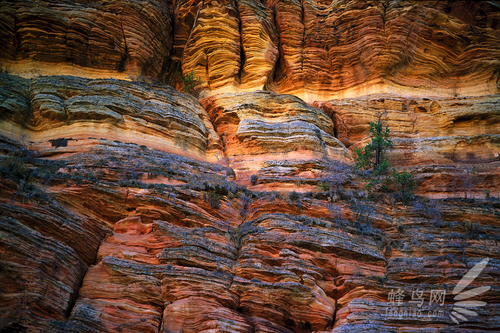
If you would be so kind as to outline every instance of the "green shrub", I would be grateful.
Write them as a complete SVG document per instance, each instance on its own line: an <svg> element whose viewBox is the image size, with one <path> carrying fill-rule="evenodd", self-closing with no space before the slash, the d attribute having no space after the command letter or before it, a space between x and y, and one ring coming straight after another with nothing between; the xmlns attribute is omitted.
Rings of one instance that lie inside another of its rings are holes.
<svg viewBox="0 0 500 333"><path fill-rule="evenodd" d="M219 209L220 207L220 198L218 194L214 192L209 192L208 195L208 202L209 202L212 209Z"/></svg>
<svg viewBox="0 0 500 333"><path fill-rule="evenodd" d="M321 189L323 191L327 191L331 188L330 187L327 181L323 181L318 184L319 189Z"/></svg>
<svg viewBox="0 0 500 333"><path fill-rule="evenodd" d="M392 140L389 138L390 132L388 126L384 127L381 119L383 114L379 114L377 122L370 122L370 126L368 133L372 138L370 143L363 148L356 148L355 151L356 160L355 169L363 169L380 166L384 162L383 153L393 146Z"/></svg>
<svg viewBox="0 0 500 333"><path fill-rule="evenodd" d="M11 200L11 205L15 202L18 197L22 197L22 202L28 201L30 204L32 199L47 202L53 200L46 194L45 189L42 183L48 183L55 177L59 168L63 166L63 163L52 161L46 161L38 159L35 157L35 152L24 147L22 149L12 152L12 155L4 159L0 164L0 178L9 179L16 184L16 190L13 194ZM10 205L9 207L9 215L10 213Z"/></svg>
<svg viewBox="0 0 500 333"><path fill-rule="evenodd" d="M254 174L254 175L251 176L251 185L256 185L258 181L258 176Z"/></svg>
<svg viewBox="0 0 500 333"><path fill-rule="evenodd" d="M26 164L23 159L17 156L9 156L4 162L2 166L2 173L4 177L17 181L25 176L28 171L28 168Z"/></svg>
<svg viewBox="0 0 500 333"><path fill-rule="evenodd" d="M397 172L394 168L391 175L393 183L396 183L399 188L400 195L403 201L410 200L413 195L412 191L415 187L414 180L414 175L405 171L401 172Z"/></svg>
<svg viewBox="0 0 500 333"><path fill-rule="evenodd" d="M383 178L383 176L389 168L389 164L387 156L384 157L384 152L394 145L390 137L390 131L388 126L383 126L382 117L385 113L378 114L378 122L370 122L370 127L367 133L372 137L370 143L363 148L356 148L354 152L356 161L355 166L355 170L361 170L373 168L373 172L370 179L367 180L366 188L370 189L379 184Z"/></svg>
<svg viewBox="0 0 500 333"><path fill-rule="evenodd" d="M192 70L190 73L183 77L182 78L184 90L184 92L188 93L196 97L198 97L199 92L198 90L201 83L201 79L199 76L196 80L194 77L194 73Z"/></svg>

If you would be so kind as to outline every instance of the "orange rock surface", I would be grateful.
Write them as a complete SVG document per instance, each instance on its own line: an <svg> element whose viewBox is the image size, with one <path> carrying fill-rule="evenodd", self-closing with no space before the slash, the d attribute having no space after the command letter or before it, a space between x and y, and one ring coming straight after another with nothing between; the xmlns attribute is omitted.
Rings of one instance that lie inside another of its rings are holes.
<svg viewBox="0 0 500 333"><path fill-rule="evenodd" d="M225 94L214 97L206 98L201 101L213 122L215 129L221 138L223 152L227 158L233 160L241 169L245 164L247 168L258 169L268 160L294 159L306 159L327 157L346 162L351 162L351 154L341 142L334 137L333 124L330 118L320 109L312 107L296 97L288 95L281 95L266 92L240 93Z"/></svg>
<svg viewBox="0 0 500 333"><path fill-rule="evenodd" d="M158 77L168 62L172 46L171 27L171 9L163 0L94 2L80 1L71 2L65 1L9 1L3 2L0 14L3 22L0 31L0 59L9 69L28 77L51 74L63 74L107 78L111 77L124 78L129 77L135 79L139 76Z"/></svg>
<svg viewBox="0 0 500 333"><path fill-rule="evenodd" d="M118 0L97 2L56 0L5 1L0 4L0 332L284 332L500 332L500 81L500 7L495 1L368 1L224 0L214 1ZM415 195L405 200L399 183L367 189L365 185L371 171L353 169L356 149L371 142L366 132L381 113L394 145L387 153L391 167L414 175ZM485 302L463 309L457 301ZM464 280L471 283L458 291Z"/></svg>

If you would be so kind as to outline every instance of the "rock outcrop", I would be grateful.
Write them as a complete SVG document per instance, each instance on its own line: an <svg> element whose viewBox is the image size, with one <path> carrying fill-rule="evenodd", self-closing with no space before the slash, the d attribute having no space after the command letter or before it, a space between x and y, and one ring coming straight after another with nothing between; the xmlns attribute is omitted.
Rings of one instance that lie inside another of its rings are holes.
<svg viewBox="0 0 500 333"><path fill-rule="evenodd" d="M287 159L306 159L328 157L348 163L352 161L351 154L339 140L335 138L331 119L320 109L310 106L298 98L290 95L279 95L267 92L222 94L215 97L206 98L201 101L213 122L215 129L221 138L224 154L235 163L255 160L260 161ZM253 168L261 169L257 164Z"/></svg>
<svg viewBox="0 0 500 333"><path fill-rule="evenodd" d="M498 92L500 65L500 17L498 4L490 1L469 2L465 1L335 1L330 3L301 1L269 1L261 2L224 0L211 2L188 0L173 3L159 0L137 1L118 1L99 3L36 0L32 1L6 1L0 12L3 23L0 28L1 58L10 70L25 76L64 74L89 77L152 80L156 78L182 86L180 75L191 75L201 81L200 88L205 96L231 92L253 91L265 88L274 92L293 94L308 101L396 92L403 95L448 97L477 96Z"/></svg>
<svg viewBox="0 0 500 333"><path fill-rule="evenodd" d="M23 131L26 143L30 142L32 149L44 150L44 154L74 153L93 145L100 139L129 142L163 150L171 150L205 158L209 142L214 146L220 146L218 137L206 112L195 99L188 95L183 94L170 87L153 86L146 84L135 84L125 81L109 79L105 80L92 80L68 76L42 77L27 81L14 76L3 75L1 95L4 100L2 114L3 121L1 125L3 135L16 135Z"/></svg>
<svg viewBox="0 0 500 333"><path fill-rule="evenodd" d="M500 7L495 1L368 1L224 0L212 1L116 0L99 2L55 0L3 1L0 7L0 295L0 332L284 332L491 332L500 330L500 96ZM401 183L392 182L367 190L370 171L353 169L356 148L368 144L367 129L380 115L391 131L393 146L387 153L391 167L414 175L414 196L405 196Z"/></svg>
<svg viewBox="0 0 500 333"><path fill-rule="evenodd" d="M118 78L157 77L161 75L163 70L168 67L172 46L172 35L171 7L164 0L92 2L80 0L76 1L38 1L4 1L0 13L2 24L0 30L0 58L10 70L28 77L43 75L64 74L91 77L107 78L112 77Z"/></svg>
<svg viewBox="0 0 500 333"><path fill-rule="evenodd" d="M500 182L497 171L500 164L500 107L498 97L494 95L449 99L445 98L419 99L383 95L351 99L342 99L314 103L333 119L336 137L350 149L363 146L370 141L366 136L370 121L376 121L379 115L390 129L394 144L388 155L393 166L413 167L414 174L420 179L422 193L439 196L452 192L450 181L459 177L463 170L474 165L481 184L479 189L498 192Z"/></svg>

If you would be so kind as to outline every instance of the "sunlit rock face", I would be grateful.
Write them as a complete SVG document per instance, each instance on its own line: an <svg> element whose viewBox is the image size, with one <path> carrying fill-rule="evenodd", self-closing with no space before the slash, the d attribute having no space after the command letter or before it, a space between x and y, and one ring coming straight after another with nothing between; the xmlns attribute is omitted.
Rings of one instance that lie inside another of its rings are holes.
<svg viewBox="0 0 500 333"><path fill-rule="evenodd" d="M334 120L335 134L347 147L358 145L365 140L370 121L376 121L379 115L389 128L392 136L413 146L418 145L414 152L428 148L426 154L428 158L421 163L428 163L431 156L437 161L439 154L443 163L490 162L495 160L497 156L496 138L500 133L500 102L497 95L490 95L478 97L450 98L415 98L391 95L372 95L359 98L334 100L312 103L323 110ZM433 138L444 138L450 141L449 151L443 151L435 148L430 150L430 144L424 142ZM478 140L485 143L485 147L475 147L465 148L463 144L457 146L454 140L466 140L474 142L483 137L488 137L488 144L482 140ZM423 157L413 158L412 163L422 161ZM398 161L405 160L404 156L399 156Z"/></svg>
<svg viewBox="0 0 500 333"><path fill-rule="evenodd" d="M182 86L180 75L194 75L204 96L230 92L267 90L295 95L309 101L393 92L415 96L476 96L498 92L500 65L499 7L493 2L439 1L351 1L315 2L294 0L261 2L240 0L202 1L192 0L173 2L150 0L146 1L117 1L101 3L74 2L20 1L5 2L0 12L3 23L0 28L1 58L12 71L26 76L65 74L89 77L151 80L155 78ZM49 64L58 64L57 69Z"/></svg>
<svg viewBox="0 0 500 333"><path fill-rule="evenodd" d="M198 2L190 1L177 6L179 28L175 39L176 55L181 61L184 74L193 72L194 76L201 79L205 95L265 88L276 92L293 94L308 101L391 92L416 96L466 96L496 93L500 68L499 14L497 5L489 2L482 2L368 1L334 1L330 3L302 1L268 1L262 5L258 2L250 4L246 1Z"/></svg>
<svg viewBox="0 0 500 333"><path fill-rule="evenodd" d="M104 139L144 145L165 151L176 151L204 158L209 143L218 146L218 137L206 112L195 99L170 87L133 84L126 81L109 79L105 80L93 80L68 76L42 77L30 80L21 79L15 76L2 75L0 95L5 98L2 113L3 121L1 125L3 135L12 136L25 135L25 141L33 143L31 148L39 149L43 148L46 154L72 153L96 144L97 140Z"/></svg>
<svg viewBox="0 0 500 333"><path fill-rule="evenodd" d="M273 12L264 5L257 1L241 1L226 0L206 2L198 1L180 1L175 10L177 17L174 44L175 55L182 64L182 70L184 75L191 73L202 82L201 86L205 91L205 95L213 91L253 91L262 89L271 81L278 55L278 35L273 19Z"/></svg>
<svg viewBox="0 0 500 333"><path fill-rule="evenodd" d="M292 93L309 100L324 100L333 97L349 97L377 93L396 92L409 95L454 96L480 95L497 92L499 61L499 22L498 6L487 2L472 2L382 1L340 1L326 2L275 1L276 23L280 36L280 59L275 73L278 92Z"/></svg>
<svg viewBox="0 0 500 333"><path fill-rule="evenodd" d="M476 97L454 98L421 98L397 97L389 95L374 95L351 99L343 99L312 103L322 109L333 119L336 137L349 148L362 147L371 141L366 135L371 121L377 121L378 115L389 128L393 137L393 147L387 154L393 166L411 167L421 180L420 190L424 193L438 195L451 195L449 182L460 175L469 165L474 165L479 176L482 180L479 185L481 190L486 190L498 193L500 157L500 107L498 95L491 95Z"/></svg>
<svg viewBox="0 0 500 333"><path fill-rule="evenodd" d="M214 97L206 98L201 101L208 113L223 144L223 149L228 158L232 158L236 161L247 160L249 163L253 159L258 166L260 161L279 159L292 159L331 158L345 162L351 162L350 153L340 141L334 137L332 120L320 109L311 106L294 96L288 95L280 95L267 92L257 92L253 93L239 93L225 94Z"/></svg>
<svg viewBox="0 0 500 333"><path fill-rule="evenodd" d="M0 6L0 327L0 332L243 332L254 333L359 332L500 332L500 94L500 6L494 1L375 1L216 0L49 1L3 1ZM354 171L355 149L371 142L366 130L379 115L391 132L393 147L386 152L392 168L414 174L416 196L404 201L399 183L368 190L365 185L370 171ZM461 301L481 301L480 306L460 308ZM437 291L446 293L442 304L432 295ZM480 271L475 265L489 258ZM471 281L462 291L455 287Z"/></svg>
<svg viewBox="0 0 500 333"><path fill-rule="evenodd" d="M132 1L116 1L96 2L79 0L75 1L4 1L0 10L2 24L0 28L0 58L10 70L29 78L39 75L57 75L62 74L106 78L113 77L117 78L158 77L162 72L164 66L168 66L172 46L171 25L171 9L167 1L162 0Z"/></svg>

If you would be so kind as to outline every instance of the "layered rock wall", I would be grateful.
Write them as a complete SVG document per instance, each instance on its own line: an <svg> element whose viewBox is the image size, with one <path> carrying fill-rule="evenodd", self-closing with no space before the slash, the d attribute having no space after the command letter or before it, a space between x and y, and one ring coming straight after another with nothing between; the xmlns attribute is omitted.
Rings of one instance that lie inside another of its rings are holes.
<svg viewBox="0 0 500 333"><path fill-rule="evenodd" d="M77 1L4 1L0 13L2 23L0 34L1 58L4 65L12 72L18 73L26 77L35 77L39 75L62 74L90 77L108 78L110 77L135 79L139 76L152 77L159 77L164 69L169 65L172 46L172 26L171 7L167 1L159 0L150 1L113 1L99 2Z"/></svg>
<svg viewBox="0 0 500 333"><path fill-rule="evenodd" d="M274 92L293 94L309 101L389 92L417 96L466 96L498 93L500 58L500 10L494 2L443 1L439 2L413 1L336 1L329 3L306 1L182 1L174 2L152 1L115 1L102 3L37 1L33 2L5 1L0 13L3 22L0 31L2 49L0 57L11 71L27 77L50 74L67 74L98 78L158 79L183 86L179 75L191 75L202 81L199 86L205 96L226 92L253 91L265 88ZM56 71L51 64L59 63Z"/></svg>
<svg viewBox="0 0 500 333"><path fill-rule="evenodd" d="M32 149L44 150L44 154L72 153L96 144L97 140L103 139L123 141L156 148L166 151L170 150L205 158L209 144L220 147L219 139L206 112L195 99L170 87L132 84L126 81L109 80L92 80L68 76L42 77L31 80L24 80L14 76L3 75L1 95L3 100L2 111L2 135L14 137L24 135L26 143L30 142Z"/></svg>
<svg viewBox="0 0 500 333"><path fill-rule="evenodd" d="M500 270L500 120L498 91L500 66L500 7L495 1L302 1L290 0L72 1L36 1L4 1L0 7L0 59L3 71L0 80L0 332L38 332L398 332L402 331L479 332L500 331L499 282ZM367 171L353 171L354 149L368 144L367 128L381 115L395 146L387 153L391 166L414 174L417 196L404 200L399 185L391 182L385 190L366 190ZM459 296L455 286L482 259L489 258L483 269ZM485 305L463 310L456 301L481 300ZM446 292L442 304L432 303L435 290ZM408 316L419 300L424 316ZM183 77L194 78L194 87L188 87ZM195 97L173 89L191 91Z"/></svg>

